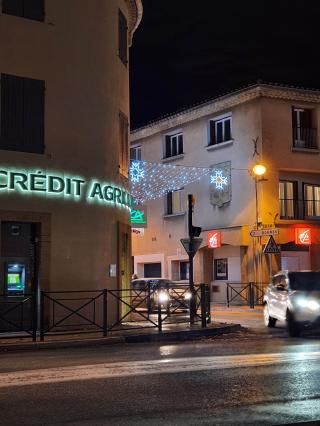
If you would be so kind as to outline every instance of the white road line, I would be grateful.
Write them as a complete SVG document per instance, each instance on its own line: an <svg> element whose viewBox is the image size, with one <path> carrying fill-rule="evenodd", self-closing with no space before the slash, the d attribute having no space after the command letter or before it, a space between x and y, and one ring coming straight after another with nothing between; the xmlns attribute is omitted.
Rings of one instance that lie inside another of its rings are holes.
<svg viewBox="0 0 320 426"><path fill-rule="evenodd" d="M320 352L298 352L296 353L283 353L253 354L226 356L195 357L162 359L158 360L120 362L74 366L30 370L5 373L0 373L0 388L7 387L29 385L75 381L94 379L104 379L129 376L186 372L206 370L224 369L261 366L281 364L293 362L298 363L305 361L320 361Z"/></svg>

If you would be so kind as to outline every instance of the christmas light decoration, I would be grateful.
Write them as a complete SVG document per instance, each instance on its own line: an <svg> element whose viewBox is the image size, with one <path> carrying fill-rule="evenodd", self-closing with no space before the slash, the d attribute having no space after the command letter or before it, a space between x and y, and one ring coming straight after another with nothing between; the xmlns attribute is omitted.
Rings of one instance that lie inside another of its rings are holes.
<svg viewBox="0 0 320 426"><path fill-rule="evenodd" d="M224 185L228 186L228 178L225 176L223 176L223 172L220 170L215 170L215 174L210 176L210 182L214 184L215 185L215 189L224 189Z"/></svg>
<svg viewBox="0 0 320 426"><path fill-rule="evenodd" d="M131 164L130 169L131 194L137 204L144 204L147 200L151 200L163 197L167 192L178 190L183 188L189 184L201 179L205 176L209 175L212 169L208 168L192 167L158 163L153 163L145 161L134 160Z"/></svg>

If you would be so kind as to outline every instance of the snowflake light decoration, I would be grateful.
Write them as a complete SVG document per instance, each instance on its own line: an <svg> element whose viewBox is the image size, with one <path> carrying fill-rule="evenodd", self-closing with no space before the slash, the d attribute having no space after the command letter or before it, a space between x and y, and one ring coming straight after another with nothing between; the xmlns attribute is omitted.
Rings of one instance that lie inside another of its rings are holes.
<svg viewBox="0 0 320 426"><path fill-rule="evenodd" d="M130 177L132 182L137 183L144 178L145 174L145 172L141 166L140 162L132 162L131 166L130 167Z"/></svg>
<svg viewBox="0 0 320 426"><path fill-rule="evenodd" d="M220 170L216 170L215 173L215 175L211 175L210 180L211 183L215 184L215 188L223 190L224 189L224 185L228 185L228 178L225 176L223 176L223 172Z"/></svg>

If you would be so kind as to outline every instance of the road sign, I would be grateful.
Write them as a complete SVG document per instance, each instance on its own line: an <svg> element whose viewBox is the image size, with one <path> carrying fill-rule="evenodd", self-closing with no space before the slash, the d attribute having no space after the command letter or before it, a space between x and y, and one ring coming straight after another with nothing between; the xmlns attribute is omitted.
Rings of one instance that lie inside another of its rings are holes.
<svg viewBox="0 0 320 426"><path fill-rule="evenodd" d="M264 248L263 253L268 254L280 254L280 252L279 248L274 239L271 235L267 243Z"/></svg>
<svg viewBox="0 0 320 426"><path fill-rule="evenodd" d="M272 228L268 229L252 230L250 233L251 238L252 237L256 237L269 236L278 235L279 233L279 228Z"/></svg>
<svg viewBox="0 0 320 426"><path fill-rule="evenodd" d="M192 245L189 237L184 239L180 239L181 242L184 248L188 255L194 256L199 248L203 240L202 238L193 238L192 241Z"/></svg>

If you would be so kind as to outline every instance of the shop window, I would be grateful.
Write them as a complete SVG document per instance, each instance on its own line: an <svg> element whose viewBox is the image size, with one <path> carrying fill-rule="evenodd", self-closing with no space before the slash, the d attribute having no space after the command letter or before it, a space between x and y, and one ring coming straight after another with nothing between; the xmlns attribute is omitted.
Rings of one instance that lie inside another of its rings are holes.
<svg viewBox="0 0 320 426"><path fill-rule="evenodd" d="M183 136L182 132L179 132L179 133L167 135L165 136L164 157L165 158L170 158L179 155L183 154Z"/></svg>
<svg viewBox="0 0 320 426"><path fill-rule="evenodd" d="M140 161L141 159L141 147L140 145L138 146L134 146L130 148L130 160L136 160Z"/></svg>
<svg viewBox="0 0 320 426"><path fill-rule="evenodd" d="M119 57L125 66L127 66L128 60L128 27L126 18L123 13L119 10L118 23L118 29Z"/></svg>
<svg viewBox="0 0 320 426"><path fill-rule="evenodd" d="M227 258L223 258L221 259L214 259L215 281L216 280L228 280L228 260Z"/></svg>
<svg viewBox="0 0 320 426"><path fill-rule="evenodd" d="M129 125L127 116L121 112L119 112L119 131L120 145L119 150L120 148L119 157L119 166L120 172L123 176L128 177L128 162L129 140L128 135L129 129Z"/></svg>
<svg viewBox="0 0 320 426"><path fill-rule="evenodd" d="M45 4L44 0L2 0L2 12L5 14L16 16L28 19L39 21L44 21L45 13Z"/></svg>
<svg viewBox="0 0 320 426"><path fill-rule="evenodd" d="M184 213L183 207L183 203L182 190L175 190L177 191L172 191L167 193L166 195L165 202L165 214L167 215L171 215Z"/></svg>
<svg viewBox="0 0 320 426"><path fill-rule="evenodd" d="M305 216L308 217L320 217L320 186L318 185L306 184L304 186L304 200Z"/></svg>
<svg viewBox="0 0 320 426"><path fill-rule="evenodd" d="M1 120L0 149L14 151L18 151L43 154L44 150L44 107L45 85L45 81L3 74L1 74Z"/></svg>
<svg viewBox="0 0 320 426"><path fill-rule="evenodd" d="M231 132L231 127L232 121L231 116L230 116L219 119L213 119L209 121L209 132L210 130L209 139L209 145L213 145L229 141L232 139Z"/></svg>
<svg viewBox="0 0 320 426"><path fill-rule="evenodd" d="M289 181L279 181L279 192L280 214L280 219L293 219L297 218L298 207L297 192L297 182Z"/></svg>

